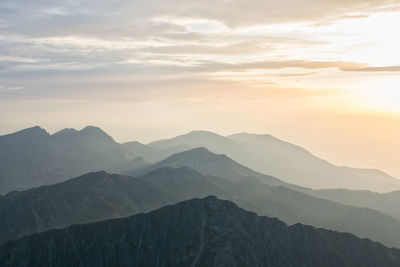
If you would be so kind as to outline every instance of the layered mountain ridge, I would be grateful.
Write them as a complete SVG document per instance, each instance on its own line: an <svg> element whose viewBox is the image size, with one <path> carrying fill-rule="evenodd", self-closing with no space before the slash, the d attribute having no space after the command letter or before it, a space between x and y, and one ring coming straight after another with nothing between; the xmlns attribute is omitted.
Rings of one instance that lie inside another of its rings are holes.
<svg viewBox="0 0 400 267"><path fill-rule="evenodd" d="M153 142L148 145L154 148L164 148L180 146L186 150L200 146L204 147L212 152L226 155L239 163L257 171L266 174L276 177L288 183L304 187L316 189L329 189L344 188L354 190L367 190L379 192L388 192L400 189L400 180L386 175L377 175L377 172L362 172L334 165L325 160L318 158L303 148L281 140L270 135L262 135L243 133L233 135L225 137L210 132L202 131L194 131L189 133L172 138Z"/></svg>
<svg viewBox="0 0 400 267"><path fill-rule="evenodd" d="M39 127L29 128L16 133L0 136L0 195L5 194L13 190L22 190L42 185L56 183L92 171L106 170L114 172L124 172L130 169L129 165L134 163L138 166L148 167L149 163L156 163L176 153L199 147L204 147L217 154L223 154L243 165L262 173L278 178L287 183L314 189L332 189L341 188L355 190L367 190L379 192L386 192L400 189L400 180L396 179L378 171L365 171L352 168L346 168L335 166L326 161L316 157L306 150L298 146L283 141L269 135L258 135L243 133L224 137L214 133L205 131L196 131L170 139L161 140L145 145L138 142L117 143L111 137L98 127L89 126L79 131L67 128L51 135Z"/></svg>
<svg viewBox="0 0 400 267"><path fill-rule="evenodd" d="M243 176L240 182L214 176L205 176L195 170L185 167L176 169L168 167L162 167L139 177L131 177L101 172L92 173L54 185L44 186L26 191L9 193L0 199L0 242L5 240L51 229L67 227L72 224L83 223L119 217L124 217L143 212L147 212L169 204L197 197L204 197L208 195L215 195L223 199L231 200L241 207L270 217L275 217L289 224L301 223L354 234L360 237L366 237L389 246L400 247L400 222L391 217L377 211L365 208L357 208L322 199L314 198L310 196L281 186L269 186L250 176Z"/></svg>
<svg viewBox="0 0 400 267"><path fill-rule="evenodd" d="M219 200L213 196L202 199L195 199L162 208L147 214L140 214L128 218L111 220L89 224L72 226L61 230L55 230L10 241L0 246L0 266L124 266L278 266L349 266L353 267L384 266L400 266L400 250L387 248L377 243L348 234L339 233L297 224L289 227L278 220L265 217L259 217L255 214L241 209L231 202Z"/></svg>

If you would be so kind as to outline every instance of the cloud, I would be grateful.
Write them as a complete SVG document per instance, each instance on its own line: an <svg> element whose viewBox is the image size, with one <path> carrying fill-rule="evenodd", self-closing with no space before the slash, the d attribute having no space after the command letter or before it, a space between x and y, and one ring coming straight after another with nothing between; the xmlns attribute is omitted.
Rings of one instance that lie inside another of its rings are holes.
<svg viewBox="0 0 400 267"><path fill-rule="evenodd" d="M0 83L4 84L4 88L16 88L7 92L20 91L17 97L26 96L76 97L87 94L90 98L97 92L101 93L146 90L170 90L193 87L203 93L205 85L220 90L225 86L230 88L232 81L237 88L258 87L305 87L309 84L296 84L308 79L319 79L326 74L354 71L397 71L398 67L376 68L357 57L346 57L350 52L343 52L343 43L334 44L327 36L336 35L340 42L348 33L316 24L331 23L337 19L350 18L354 20L368 16L372 12L395 9L396 1L384 0L273 0L269 1L253 0L246 1L232 0L213 1L173 0L123 0L117 1L75 0L66 1L54 0L31 1L27 0L3 0L0 4ZM293 90L271 91L270 95L309 96L321 92ZM125 81L119 82L115 77L124 77ZM22 81L18 86L14 86L14 81ZM11 98L18 93L8 93ZM107 83L96 82L110 79ZM52 81L48 80L48 76L52 76Z"/></svg>
<svg viewBox="0 0 400 267"><path fill-rule="evenodd" d="M399 72L400 70L400 66L392 66L374 67L370 66L370 67L350 68L341 68L345 71L364 72Z"/></svg>
<svg viewBox="0 0 400 267"><path fill-rule="evenodd" d="M352 62L334 61L318 61L296 60L283 60L281 61L263 61L255 62L240 64L230 64L225 66L229 69L276 69L291 68L314 69L320 69L333 68L343 70L348 69L361 68L367 65L363 63Z"/></svg>
<svg viewBox="0 0 400 267"><path fill-rule="evenodd" d="M15 56L0 56L0 62L12 62L27 63L31 63L36 62L36 60L31 58L27 58Z"/></svg>
<svg viewBox="0 0 400 267"><path fill-rule="evenodd" d="M108 1L82 0L61 1L57 0L32 1L28 0L3 0L0 4L0 52L0 73L33 72L49 70L59 72L97 70L102 68L115 69L123 62L127 71L141 68L168 67L187 68L187 71L203 70L207 67L218 71L222 70L299 68L310 69L336 68L342 70L361 70L370 66L360 63L350 63L330 60L307 60L306 55L312 56L314 46L324 50L330 43L319 36L294 30L283 33L273 28L258 29L258 32L244 31L248 26L307 21L313 23L345 17L359 17L369 13L397 7L398 1L392 0L273 0L269 1L253 0L246 1L232 0L227 1L161 0ZM299 51L306 48L312 51L301 51L301 61L292 55L284 55L290 51Z"/></svg>
<svg viewBox="0 0 400 267"><path fill-rule="evenodd" d="M13 87L9 87L4 90L11 91L19 91L25 89L23 87L19 86L15 86Z"/></svg>
<svg viewBox="0 0 400 267"><path fill-rule="evenodd" d="M357 17L381 10L394 9L399 6L398 0L274 0L267 1L261 0L241 1L243 0L217 1L205 0L201 1L191 0L133 0L110 1L80 0L68 1L52 0L35 1L27 0L3 0L0 6L0 14L5 21L6 27L10 31L26 35L39 36L79 34L92 35L129 35L144 29L152 28L151 21L155 18L169 17L181 19L199 19L220 22L230 27L236 27L294 22L310 22L314 23L348 16Z"/></svg>
<svg viewBox="0 0 400 267"><path fill-rule="evenodd" d="M20 86L10 86L6 87L6 86L0 84L0 92L13 92L20 91L24 89L24 87Z"/></svg>

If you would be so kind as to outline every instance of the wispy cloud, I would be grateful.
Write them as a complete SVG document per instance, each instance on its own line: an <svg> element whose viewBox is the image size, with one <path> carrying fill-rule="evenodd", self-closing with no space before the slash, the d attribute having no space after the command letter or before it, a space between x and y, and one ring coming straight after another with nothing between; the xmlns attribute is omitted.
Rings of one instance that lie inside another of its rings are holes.
<svg viewBox="0 0 400 267"><path fill-rule="evenodd" d="M4 90L8 91L18 91L23 90L23 87L19 86L14 86L16 87L9 87Z"/></svg>
<svg viewBox="0 0 400 267"><path fill-rule="evenodd" d="M388 51L397 47L396 42L382 48L382 41L392 37L383 26L379 31L385 33L378 44L375 39L363 41L357 34L369 34L355 31L360 28L358 23L377 24L369 18L377 12L397 12L399 4L397 0L350 0L324 0L316 2L307 0L239 1L209 1L158 0L152 1L139 0L99 1L91 0L57 1L51 0L35 1L21 0L15 1L5 0L0 3L0 81L4 88L24 88L24 90L8 90L8 97L50 97L54 98L88 96L101 97L117 91L121 96L132 90L136 98L138 91L155 91L158 95L169 93L178 98L184 90L192 93L197 90L204 92L206 86L215 89L206 96L211 99L218 89L222 95L227 92L225 87L246 91L256 88L264 90L262 95L271 97L286 96L312 97L324 95L335 86L331 82L331 77L335 76L337 81L349 79L346 73L381 72L395 72L399 70L395 56L376 55L368 51ZM386 23L393 23L393 16L386 18L378 17ZM347 88L347 84L338 82L337 88ZM21 82L17 87L15 81Z"/></svg>
<svg viewBox="0 0 400 267"><path fill-rule="evenodd" d="M348 71L366 72L399 72L400 70L400 66L391 66L375 67L369 66L369 67L351 68L343 68L343 70Z"/></svg>

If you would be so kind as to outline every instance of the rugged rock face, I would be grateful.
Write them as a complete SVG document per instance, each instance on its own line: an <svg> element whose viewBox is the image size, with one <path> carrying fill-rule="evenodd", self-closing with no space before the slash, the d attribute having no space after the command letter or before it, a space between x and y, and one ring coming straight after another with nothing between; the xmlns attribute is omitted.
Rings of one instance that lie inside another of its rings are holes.
<svg viewBox="0 0 400 267"><path fill-rule="evenodd" d="M350 234L344 234L297 224L289 227L278 220L260 216L239 208L231 202L219 200L213 196L202 199L195 199L162 208L147 214L141 214L122 219L116 219L83 225L77 225L61 230L55 230L10 241L0 246L0 266L161 266L316 266L349 266L353 267L384 266L388 267L400 265L400 250L387 248L369 240L362 240Z"/></svg>
<svg viewBox="0 0 400 267"><path fill-rule="evenodd" d="M165 206L196 197L204 197L210 195L215 195L220 198L233 201L242 208L256 212L260 215L278 218L288 224L301 223L338 231L352 233L360 237L366 237L389 246L400 247L400 222L391 217L374 210L349 206L326 200L314 198L302 193L282 187L273 187L263 184L256 179L249 177L245 180L235 182L226 179L210 176L204 176L191 168L183 168L175 169L167 167L163 167L140 177L130 177L100 172L91 173L62 183L19 192L13 192L0 199L0 242L13 238L57 228L63 228L72 224L85 223L107 219L128 216L142 212L148 212Z"/></svg>

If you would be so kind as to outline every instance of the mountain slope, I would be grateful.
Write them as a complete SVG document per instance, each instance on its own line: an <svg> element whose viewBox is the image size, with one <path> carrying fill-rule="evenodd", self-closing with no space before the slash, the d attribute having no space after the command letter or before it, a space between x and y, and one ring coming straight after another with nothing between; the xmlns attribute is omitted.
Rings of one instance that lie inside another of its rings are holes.
<svg viewBox="0 0 400 267"><path fill-rule="evenodd" d="M228 137L240 144L246 156L241 158L245 165L251 167L253 164L258 166L257 171L261 166L262 172L282 178L286 182L312 188L342 188L358 190L368 190L382 192L392 191L400 188L400 180L394 178L382 179L370 172L357 172L348 168L339 167L316 157L309 152L302 148L278 139L269 135L241 134Z"/></svg>
<svg viewBox="0 0 400 267"><path fill-rule="evenodd" d="M359 172L336 166L326 161L316 157L306 150L300 147L281 140L269 135L259 135L244 133L223 137L213 133L201 131L190 132L190 133L173 138L150 143L149 147L166 149L166 148L179 145L183 147L195 148L201 146L206 148L212 152L220 154L225 154L237 162L257 171L263 173L279 178L288 183L316 189L339 188L343 188L357 190L368 190L380 192L386 192L400 189L400 180L394 178L382 179L375 174L370 172Z"/></svg>
<svg viewBox="0 0 400 267"><path fill-rule="evenodd" d="M366 237L390 246L400 247L400 222L391 217L371 209L357 208L322 199L317 199L302 193L282 187L274 187L266 185L251 177L235 182L226 179L210 176L204 176L194 170L187 168L175 169L164 167L137 178L118 175L111 175L104 172L91 173L59 184L47 186L21 192L13 192L0 199L0 242L8 239L46 230L65 227L72 224L92 222L109 218L122 217L153 210L163 206L196 197L202 197L213 194L223 199L231 200L241 207L270 217L276 217L289 224L302 223L334 230L353 233L360 237Z"/></svg>
<svg viewBox="0 0 400 267"><path fill-rule="evenodd" d="M0 199L0 242L12 238L56 228L62 228L72 224L83 223L117 217L121 217L152 210L163 206L190 198L205 196L211 193L217 193L213 185L205 182L200 174L194 171L182 168L178 170L163 168L139 178L128 177L119 175L113 175L103 172L92 173L54 185L45 186L21 192L11 192Z"/></svg>
<svg viewBox="0 0 400 267"><path fill-rule="evenodd" d="M400 184L399 180L375 171L338 167L316 157L303 149L268 135L238 134L227 137L223 137L210 132L197 131L170 139L154 142L149 145L144 145L137 142L119 144L98 127L89 126L79 131L72 129L65 129L52 135L38 127L29 128L13 134L0 136L0 195L15 190L22 190L46 184L51 184L92 171L104 170L113 171L127 171L130 164L146 166L148 162L157 162L175 153L198 147L205 147L215 153L227 155L236 161L257 171L277 177L288 183L317 189L322 188L342 188L385 192L400 189ZM141 163L134 158L144 159Z"/></svg>
<svg viewBox="0 0 400 267"><path fill-rule="evenodd" d="M395 191L387 193L377 193L369 191L358 191L342 189L334 189L316 190L304 189L300 191L314 197L321 198L349 205L360 207L365 207L373 209L378 210L395 218L400 220L400 191Z"/></svg>
<svg viewBox="0 0 400 267"><path fill-rule="evenodd" d="M210 175L224 178L235 181L247 180L249 176L256 178L266 184L274 186L279 185L285 185L286 183L274 177L262 174L254 171L234 161L225 155L220 155L213 153L202 147L201 147L174 154L163 160L147 168L140 167L126 172L125 173L129 175L134 175L143 174L152 170L155 170L161 167L173 167L171 168L188 167L194 169L205 175Z"/></svg>
<svg viewBox="0 0 400 267"><path fill-rule="evenodd" d="M146 168L141 167L125 172L129 175L135 175L142 174L160 167L171 167L175 168L182 167L190 167L204 174L220 177L235 181L245 180L249 177L253 177L266 184L274 186L283 186L306 194L318 198L325 199L341 203L358 207L364 207L374 209L400 220L400 191L388 193L376 193L367 191L340 189L329 189L315 190L288 184L274 177L261 174L234 161L225 155L218 155L211 152L204 148L199 147L175 154L153 165ZM387 175L381 173L376 171L364 170L367 172L371 172L380 177L390 179ZM358 171L356 168L351 170Z"/></svg>
<svg viewBox="0 0 400 267"><path fill-rule="evenodd" d="M45 130L38 127L34 127L12 134L0 136L0 195L14 189L24 188L24 185L38 183L45 171L52 175L57 172L57 168L48 169L48 166L55 166L58 160L54 155L50 145L48 143L49 135Z"/></svg>
<svg viewBox="0 0 400 267"><path fill-rule="evenodd" d="M92 171L112 169L114 166L127 163L134 158L100 128L89 126L79 131L72 129L65 129L52 135L48 134L45 130L38 127L29 128L16 133L0 136L0 194L4 194L13 190L22 190L46 184L51 184Z"/></svg>
<svg viewBox="0 0 400 267"><path fill-rule="evenodd" d="M118 219L83 225L76 225L65 229L52 231L34 235L17 240L10 241L0 246L0 265L5 266L145 266L278 266L364 266L400 266L400 250L387 248L371 241L359 239L354 236L305 226L299 224L289 227L278 220L265 217L259 217L255 214L241 209L230 202L218 200L214 196L203 199L193 199L146 214L141 214L123 219Z"/></svg>
<svg viewBox="0 0 400 267"><path fill-rule="evenodd" d="M188 147L183 145L172 146L164 149L162 148L154 148L147 145L142 144L136 141L131 141L133 142L128 142L121 144L121 147L131 155L133 155L137 157L142 157L145 161L153 163L155 163L175 153L183 151L188 149Z"/></svg>

